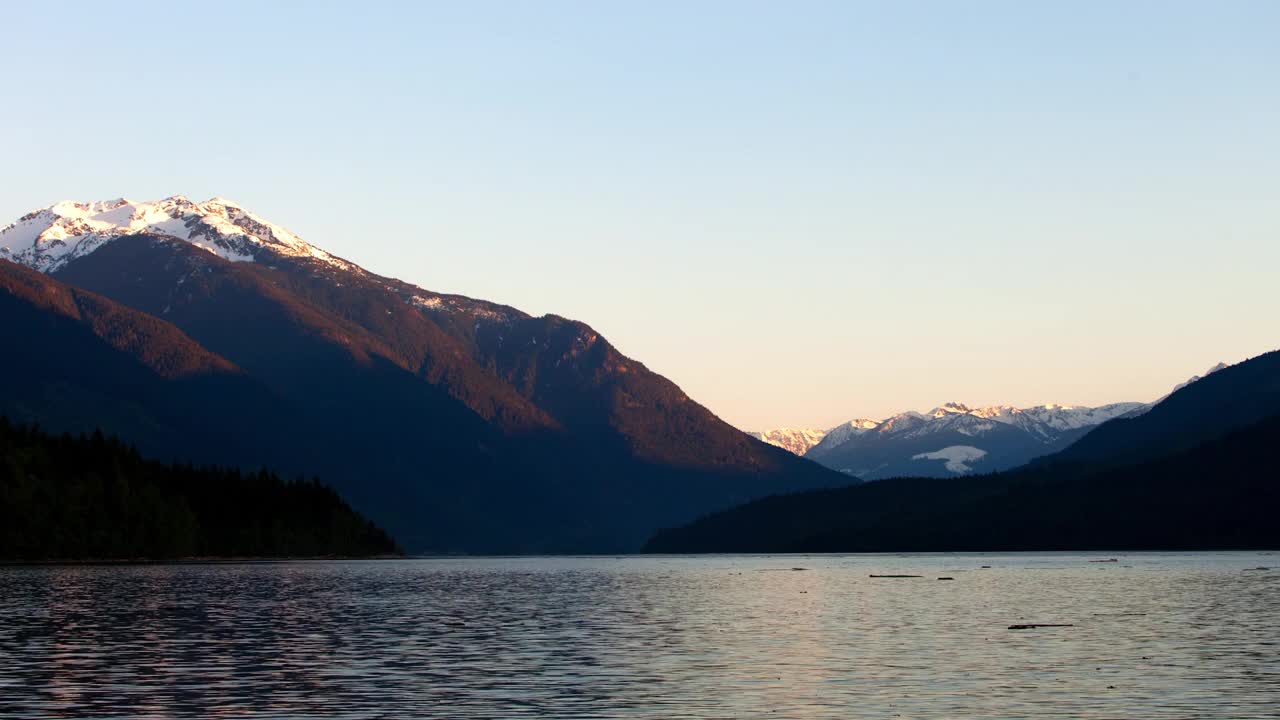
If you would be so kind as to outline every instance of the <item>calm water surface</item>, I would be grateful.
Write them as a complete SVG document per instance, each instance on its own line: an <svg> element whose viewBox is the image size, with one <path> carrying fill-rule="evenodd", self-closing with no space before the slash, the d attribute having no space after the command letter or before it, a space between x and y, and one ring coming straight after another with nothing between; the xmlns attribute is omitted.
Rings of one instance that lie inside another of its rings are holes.
<svg viewBox="0 0 1280 720"><path fill-rule="evenodd" d="M262 717L615 718L1028 718L1280 718L1280 567L1280 555L1257 553L1198 554L749 556L486 559L0 568L0 715L27 717ZM1070 623L1073 627L1009 630L1017 623ZM913 574L923 578L873 579L870 574Z"/></svg>

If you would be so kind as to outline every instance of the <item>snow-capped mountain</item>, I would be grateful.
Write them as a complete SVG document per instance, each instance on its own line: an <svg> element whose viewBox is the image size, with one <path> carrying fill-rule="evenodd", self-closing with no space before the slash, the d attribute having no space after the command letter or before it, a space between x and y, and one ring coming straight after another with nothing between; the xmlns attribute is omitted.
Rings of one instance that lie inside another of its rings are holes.
<svg viewBox="0 0 1280 720"><path fill-rule="evenodd" d="M320 474L412 550L452 552L609 552L636 548L652 531L756 497L845 483L841 475L749 438L688 397L678 386L621 353L587 324L555 315L532 316L514 307L430 290L365 270L313 246L282 226L222 198L199 202L176 196L157 201L61 202L26 215L0 232L0 312L15 347L0 355L0 376L22 380L0 384L0 413L57 431L99 428L121 436L159 456L243 466L271 465L291 473Z"/></svg>
<svg viewBox="0 0 1280 720"><path fill-rule="evenodd" d="M1092 408L1051 404L1027 408L1004 405L974 407L952 402L923 413L913 411L903 412L878 422L860 418L832 429L804 456L836 470L868 480L900 475L946 476L1006 469L1061 449L1097 425L1112 419L1141 412L1148 406L1137 402L1118 403Z"/></svg>
<svg viewBox="0 0 1280 720"><path fill-rule="evenodd" d="M852 438L874 429L880 425L879 421L863 418L858 418L839 425L826 431L820 441L825 441L830 445L842 444Z"/></svg>
<svg viewBox="0 0 1280 720"><path fill-rule="evenodd" d="M310 257L346 269L356 267L311 245L281 226L269 222L229 200L218 197L199 203L179 194L162 200L138 202L122 198L110 201L88 202L64 201L32 212L0 231L0 255L43 272L52 272L120 237L131 235L145 235L184 241L231 261L252 261L265 256Z"/></svg>
<svg viewBox="0 0 1280 720"><path fill-rule="evenodd" d="M1051 404L1022 408L1006 405L974 407L952 401L923 413L908 410L880 421L864 419L853 420L826 431L819 442L803 453L805 457L842 472L868 480L900 475L945 476L1007 469L1066 448L1093 429L1113 419L1142 415L1166 399L1169 394L1151 403L1125 402L1092 407ZM1171 394L1229 366L1220 363L1176 386Z"/></svg>
<svg viewBox="0 0 1280 720"><path fill-rule="evenodd" d="M772 445L783 448L796 455L802 456L821 441L826 434L824 430L809 428L776 428L768 430L747 432L752 437Z"/></svg>

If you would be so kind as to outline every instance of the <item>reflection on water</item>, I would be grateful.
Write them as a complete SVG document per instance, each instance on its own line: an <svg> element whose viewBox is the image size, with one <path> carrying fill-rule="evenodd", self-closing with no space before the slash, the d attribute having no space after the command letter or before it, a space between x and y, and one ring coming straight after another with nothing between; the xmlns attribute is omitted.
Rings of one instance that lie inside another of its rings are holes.
<svg viewBox="0 0 1280 720"><path fill-rule="evenodd" d="M1280 570L1245 570L1280 562L1280 555L1206 553L1121 555L1119 563L1093 563L1079 555L822 556L659 558L544 558L0 568L0 716L275 716L495 718L513 717L780 718L893 717L1231 718L1275 717L1280 708ZM1074 627L1008 630L1014 623L1072 623ZM924 578L872 579L869 574L918 574Z"/></svg>

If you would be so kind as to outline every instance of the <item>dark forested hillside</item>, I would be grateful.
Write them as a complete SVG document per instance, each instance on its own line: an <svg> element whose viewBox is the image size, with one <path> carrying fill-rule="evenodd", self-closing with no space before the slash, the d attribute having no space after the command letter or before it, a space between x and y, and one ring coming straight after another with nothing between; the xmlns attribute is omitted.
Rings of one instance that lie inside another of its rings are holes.
<svg viewBox="0 0 1280 720"><path fill-rule="evenodd" d="M248 474L235 470L168 464L143 459L135 449L96 433L90 436L51 436L29 427L14 426L0 417L0 560L149 559L196 557L366 556L395 553L397 547L388 535L351 509L333 490L316 480L287 482L266 471Z"/></svg>
<svg viewBox="0 0 1280 720"><path fill-rule="evenodd" d="M1136 464L1097 466L1066 462L1009 473L951 480L909 478L879 481L837 490L815 491L759 500L676 529L659 532L646 546L650 552L857 552L896 551L1280 548L1280 474L1275 455L1280 445L1280 416L1164 458Z"/></svg>
<svg viewBox="0 0 1280 720"><path fill-rule="evenodd" d="M1100 426L1058 455L1047 457L1044 461L1129 462L1148 459L1177 450L1192 447L1204 441L1259 422L1280 412L1280 351L1273 351L1219 370L1180 388L1142 415L1114 420Z"/></svg>

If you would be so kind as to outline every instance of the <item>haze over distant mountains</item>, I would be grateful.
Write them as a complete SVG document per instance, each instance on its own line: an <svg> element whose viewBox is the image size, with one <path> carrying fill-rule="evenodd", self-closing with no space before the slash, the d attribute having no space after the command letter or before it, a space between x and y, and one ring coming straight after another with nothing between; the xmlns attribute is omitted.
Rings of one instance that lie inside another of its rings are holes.
<svg viewBox="0 0 1280 720"><path fill-rule="evenodd" d="M1124 402L1094 407L1069 406L1053 404L1022 408L1005 405L972 407L959 403L947 403L924 413L908 411L880 420L858 418L829 429L789 428L752 432L752 436L859 479L872 480L897 476L948 477L1009 469L1063 449L1099 425L1116 418L1136 416L1150 410L1159 400L1152 403ZM1198 375L1175 387L1174 392L1203 377ZM1222 362L1205 372L1204 377L1227 366Z"/></svg>
<svg viewBox="0 0 1280 720"><path fill-rule="evenodd" d="M200 203L178 195L159 201L62 202L28 214L1 231L0 272L0 310L12 343L0 357L4 377L23 379L0 386L0 414L54 431L101 429L136 444L148 455L317 475L335 487L359 510L389 530L409 552L611 552L635 549L654 529L764 495L846 483L845 477L742 434L580 322L553 315L534 317L506 305L432 291L372 273L309 244L288 230L222 197Z"/></svg>

